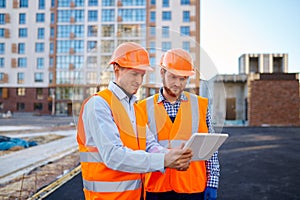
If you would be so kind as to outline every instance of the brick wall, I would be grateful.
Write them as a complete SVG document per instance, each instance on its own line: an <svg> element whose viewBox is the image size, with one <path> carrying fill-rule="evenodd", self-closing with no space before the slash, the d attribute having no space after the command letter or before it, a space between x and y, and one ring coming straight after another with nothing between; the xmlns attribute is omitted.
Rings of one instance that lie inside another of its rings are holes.
<svg viewBox="0 0 300 200"><path fill-rule="evenodd" d="M26 91L24 96L18 96L17 93L17 88L8 88L8 96L9 97L5 98L0 97L0 101L3 105L3 107L1 111L0 112L6 112L9 110L13 112L32 112L40 114L50 114L50 112L48 108L48 88L43 88L42 99L37 99L36 88L26 88ZM25 109L20 111L21 110L17 110L17 103L24 103L25 107ZM41 103L42 105L42 110L35 110L34 107L34 103Z"/></svg>
<svg viewBox="0 0 300 200"><path fill-rule="evenodd" d="M299 82L297 79L291 80L284 79L278 80L269 78L265 80L255 80L251 81L248 85L249 96L249 104L248 117L250 126L260 126L265 124L269 125L288 126L300 126L299 111L300 106L299 93Z"/></svg>

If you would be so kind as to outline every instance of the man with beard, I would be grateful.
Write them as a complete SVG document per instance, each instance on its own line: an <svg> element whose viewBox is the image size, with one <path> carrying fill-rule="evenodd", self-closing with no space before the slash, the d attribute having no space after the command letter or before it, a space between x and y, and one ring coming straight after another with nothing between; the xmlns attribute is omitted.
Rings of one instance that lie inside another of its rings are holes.
<svg viewBox="0 0 300 200"><path fill-rule="evenodd" d="M147 116L148 124L151 131L156 134L157 141L163 146L167 148L173 148L178 146L190 138L193 133L207 133L214 132L211 122L208 106L208 99L184 91L188 81L189 77L194 75L193 62L189 53L182 49L178 48L169 50L162 56L160 65L161 67L160 72L163 84L163 88L160 88L159 93L147 98L139 103L143 109ZM218 152L215 152L213 156L208 161L194 160L191 161L189 169L183 172L171 169L167 169L165 173L154 172L146 174L145 182L146 200L182 199L189 200L199 199L212 200L216 199L219 179L219 169Z"/></svg>
<svg viewBox="0 0 300 200"><path fill-rule="evenodd" d="M113 66L115 77L115 81L109 83L108 88L97 93L88 98L83 102L78 120L77 133L77 140L79 148L85 199L93 199L140 200L142 192L142 185L143 173L158 171L164 172L166 168L173 168L177 170L186 170L189 166L189 162L192 156L191 150L175 149L168 150L159 145L147 128L147 124L143 112L137 107L135 94L142 83L145 72L153 70L149 65L149 56L147 52L143 47L136 43L131 42L127 42L118 46L114 52L109 63ZM147 153L146 151L156 152L154 153Z"/></svg>

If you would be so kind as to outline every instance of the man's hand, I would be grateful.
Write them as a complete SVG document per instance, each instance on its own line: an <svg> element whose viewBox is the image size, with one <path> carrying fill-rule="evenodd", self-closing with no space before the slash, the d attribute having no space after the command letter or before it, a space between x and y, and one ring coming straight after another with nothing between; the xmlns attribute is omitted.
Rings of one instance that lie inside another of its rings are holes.
<svg viewBox="0 0 300 200"><path fill-rule="evenodd" d="M173 168L178 170L183 171L187 170L189 166L191 158L192 158L192 153L191 149L182 150L183 146L182 144L180 149L170 149L168 153L165 155L164 162L164 166L169 168Z"/></svg>

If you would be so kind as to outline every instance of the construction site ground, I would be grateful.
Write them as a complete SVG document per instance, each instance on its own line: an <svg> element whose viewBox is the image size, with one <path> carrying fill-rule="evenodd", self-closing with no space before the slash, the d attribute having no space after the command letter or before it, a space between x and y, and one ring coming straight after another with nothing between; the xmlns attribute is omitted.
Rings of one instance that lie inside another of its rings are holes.
<svg viewBox="0 0 300 200"><path fill-rule="evenodd" d="M219 150L219 157L221 168L221 174L218 192L218 199L223 200L251 200L255 199L266 200L280 200L285 199L292 200L296 200L300 199L300 175L299 171L300 167L300 127L224 127L222 131L231 135ZM0 199L25 199L34 191L39 191L51 183L78 166L79 161L78 152L75 151L60 158L38 167L6 184L2 184L0 188ZM11 122L14 120L15 126L12 123L12 128L26 126L34 132L44 132L43 129L52 134L60 129L64 132L75 129L74 123L72 117L48 117L50 116L36 118L34 117L30 120L26 118L26 124L22 124L19 116L14 119L5 119L10 121L4 121L0 119L0 133L2 132L1 127L9 127ZM49 200L55 200L59 199L70 200L78 200L83 199L82 183L81 174L79 173L55 190L44 199ZM58 141L66 139L68 134L57 140L49 137L50 142L39 145L56 144L57 150L61 145ZM0 167L3 161L1 155L0 160ZM23 133L28 131L24 130L18 130ZM13 155L17 152L13 152L8 155ZM21 149L19 152L26 151ZM39 126L35 122L39 122ZM8 198L8 194L12 196Z"/></svg>
<svg viewBox="0 0 300 200"><path fill-rule="evenodd" d="M8 119L0 119L0 135L2 135L14 138L15 137L23 139L27 141L35 141L39 145L28 148L16 147L6 151L0 151L0 199L27 199L38 191L57 180L61 177L68 173L79 165L79 156L75 139L76 131L75 123L72 117L64 116L37 116L26 113L19 113Z"/></svg>

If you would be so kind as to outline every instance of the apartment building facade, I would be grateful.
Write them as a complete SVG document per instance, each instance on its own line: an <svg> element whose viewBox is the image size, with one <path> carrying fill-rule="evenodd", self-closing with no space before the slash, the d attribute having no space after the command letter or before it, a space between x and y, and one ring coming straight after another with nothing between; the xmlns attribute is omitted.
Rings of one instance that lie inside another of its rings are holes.
<svg viewBox="0 0 300 200"><path fill-rule="evenodd" d="M8 1L0 0L0 106L2 113L9 110L16 111L48 113L48 110L52 103L48 101L49 86L49 71L48 67L50 48L49 40L50 28L50 12L49 8L50 2L41 0L37 1L19 0Z"/></svg>
<svg viewBox="0 0 300 200"><path fill-rule="evenodd" d="M107 86L108 82L113 78L113 74L107 63L114 49L121 43L128 41L133 41L142 44L150 53L151 66L158 66L161 54L171 48L181 47L190 52L195 60L195 66L199 67L199 62L200 22L200 2L195 0L85 0L39 0L35 1L23 0L0 0L0 108L2 113L8 110L15 112L36 112L42 114L78 114L82 100L88 96ZM148 75L145 79L145 85L139 94L142 98L157 90L160 81L159 68L157 67L154 73ZM197 87L199 76L197 75L190 82L191 87Z"/></svg>

